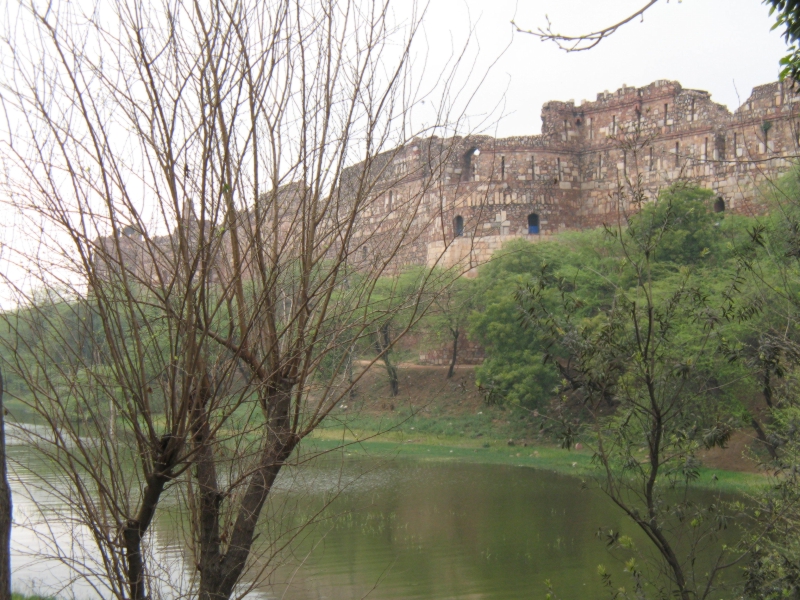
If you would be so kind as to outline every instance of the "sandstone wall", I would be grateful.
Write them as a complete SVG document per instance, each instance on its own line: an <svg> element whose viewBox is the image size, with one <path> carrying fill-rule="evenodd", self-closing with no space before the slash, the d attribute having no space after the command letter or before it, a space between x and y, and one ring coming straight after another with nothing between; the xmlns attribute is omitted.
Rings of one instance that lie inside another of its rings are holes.
<svg viewBox="0 0 800 600"><path fill-rule="evenodd" d="M661 80L640 88L626 86L614 92L600 92L594 102L547 102L542 109L542 134L535 136L518 136L501 139L484 136L418 140L397 152L395 160L403 164L406 180L386 187L385 215L371 215L369 219L388 219L391 212L388 196L413 198L423 186L425 191L414 226L413 244L398 259L399 263L473 267L488 259L505 241L518 237L539 240L562 231L598 226L636 209L618 194L631 182L640 181L648 199L677 181L688 181L716 191L717 208L744 214L755 214L764 210L760 195L766 182L789 170L798 153L800 97L788 85L773 83L757 87L745 103L732 114L726 107L713 102L708 92L683 88L678 82ZM529 216L538 222L538 233L529 233Z"/></svg>
<svg viewBox="0 0 800 600"><path fill-rule="evenodd" d="M636 209L619 191L639 181L649 200L674 182L686 180L715 191L717 208L744 214L755 214L764 210L760 195L768 181L789 170L798 155L800 96L788 85L773 83L757 87L743 105L733 113L711 99L709 92L681 88L678 82L660 80L640 88L624 86L614 92L600 92L593 102L551 101L542 106L542 134L498 139L487 136L417 139L376 156L369 165L358 164L346 169L338 193L337 211L347 211L348 198L356 198L359 224L347 250L349 263L366 267L386 265L388 274L412 265L459 267L471 272L510 239L522 237L536 242L566 230L598 226ZM151 279L155 266L170 258L169 235L151 247L157 251L142 253L137 236L122 236L120 244L110 244L111 238L98 241L98 248L109 250L108 270L118 269L123 263L137 263L143 279ZM308 192L296 184L278 190L276 202L285 213L285 237L296 236L298 197ZM335 237L339 214L319 226ZM226 263L228 242L223 235L219 245L220 263ZM255 214L242 214L252 229Z"/></svg>

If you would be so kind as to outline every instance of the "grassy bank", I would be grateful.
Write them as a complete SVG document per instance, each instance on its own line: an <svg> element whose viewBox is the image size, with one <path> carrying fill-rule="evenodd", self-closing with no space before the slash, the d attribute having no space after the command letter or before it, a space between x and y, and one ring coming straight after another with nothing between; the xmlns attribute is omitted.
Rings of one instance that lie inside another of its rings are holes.
<svg viewBox="0 0 800 600"><path fill-rule="evenodd" d="M306 452L337 451L348 457L371 457L506 465L515 467L547 470L586 479L594 477L597 472L592 462L592 452L586 449L568 450L545 444L508 446L508 441L496 439L485 439L478 440L456 436L441 436L419 435L409 438L396 431L377 435L373 432L349 429L343 436L341 429L337 434L330 428L303 442ZM698 478L694 484L698 488L728 492L751 492L768 481L761 474L702 467Z"/></svg>
<svg viewBox="0 0 800 600"><path fill-rule="evenodd" d="M344 455L386 457L507 465L548 470L588 479L597 472L591 463L592 453L588 448L565 450L558 447L540 429L540 422L528 410L507 406L488 406L477 391L472 367L462 367L450 381L444 378L444 368L405 365L400 369L401 379L400 396L388 397L388 383L382 369L374 368L364 374L354 398L341 404L335 413L304 443L306 449L331 450L345 444ZM704 453L697 487L731 492L747 492L765 484L768 480L745 458L747 437L743 436L723 452Z"/></svg>

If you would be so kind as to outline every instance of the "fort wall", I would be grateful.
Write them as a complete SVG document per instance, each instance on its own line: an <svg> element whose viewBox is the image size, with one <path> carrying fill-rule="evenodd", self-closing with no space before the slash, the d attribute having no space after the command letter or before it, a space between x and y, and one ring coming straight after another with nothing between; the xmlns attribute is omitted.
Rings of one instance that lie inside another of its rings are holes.
<svg viewBox="0 0 800 600"><path fill-rule="evenodd" d="M594 101L550 101L541 108L541 135L500 138L485 136L416 138L409 143L378 155L367 168L360 163L345 170L339 195L358 197L358 225L346 254L355 267L387 263L389 273L414 265L458 267L471 272L511 239L520 237L536 242L567 230L585 229L614 221L638 209L625 191L634 181L648 201L674 182L686 181L715 191L715 209L753 215L764 211L764 188L794 165L800 151L800 95L792 86L778 82L758 86L734 113L712 100L708 92L683 88L678 82L661 80L640 88L625 86L613 92L600 92ZM151 279L159 262L169 262L174 241L169 235L143 246L136 231L97 242L111 265L135 262L144 279ZM297 222L296 205L304 190L293 184L279 190L277 200L288 224ZM230 256L226 234L219 239L220 257ZM253 213L241 214L248 231L254 228ZM218 270L224 276L224 258ZM369 192L362 191L367 180Z"/></svg>
<svg viewBox="0 0 800 600"><path fill-rule="evenodd" d="M565 230L595 227L637 209L620 190L637 181L647 199L655 198L659 191L680 180L714 190L717 209L752 215L764 211L761 195L765 183L786 172L798 157L800 126L800 96L790 85L776 82L755 88L745 103L733 113L713 100L708 92L683 88L678 82L660 80L640 88L625 86L614 92L600 92L594 102L552 101L542 106L542 134L498 139L486 136L419 139L394 154L407 176L386 187L383 218L387 224L398 198L413 197L424 179L428 188L419 207L414 242L397 258L400 263L450 266L467 262L470 268L482 263L507 240L522 236L534 242ZM433 154L443 160L439 169L430 168Z"/></svg>

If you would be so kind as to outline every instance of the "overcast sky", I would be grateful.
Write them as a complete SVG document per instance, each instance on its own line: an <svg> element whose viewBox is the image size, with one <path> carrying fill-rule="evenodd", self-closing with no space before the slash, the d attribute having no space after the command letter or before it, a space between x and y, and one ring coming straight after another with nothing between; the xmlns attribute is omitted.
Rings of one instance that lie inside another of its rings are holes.
<svg viewBox="0 0 800 600"><path fill-rule="evenodd" d="M471 109L472 113L488 112L497 102L502 102L503 118L486 133L505 136L539 133L541 105L548 100L595 100L598 92L617 89L623 85L642 86L658 79L678 80L684 87L710 91L713 99L733 110L745 101L754 86L777 80L778 61L786 52L786 46L778 31L769 31L774 21L760 0L663 0L646 13L643 22L633 22L589 52L566 54L550 43L544 43L531 36L512 33L511 19L532 30L545 23L547 14L557 31L570 34L583 32L610 25L644 5L646 0L430 0L425 29L431 55L445 55L464 41L471 24L474 29L473 50L479 57L475 72L484 72L490 60L497 60Z"/></svg>

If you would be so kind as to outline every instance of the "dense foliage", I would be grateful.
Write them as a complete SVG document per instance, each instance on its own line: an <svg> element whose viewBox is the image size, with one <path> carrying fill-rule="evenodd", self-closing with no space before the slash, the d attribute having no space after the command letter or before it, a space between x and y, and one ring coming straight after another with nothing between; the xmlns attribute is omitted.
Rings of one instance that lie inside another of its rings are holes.
<svg viewBox="0 0 800 600"><path fill-rule="evenodd" d="M798 266L800 231L796 175L790 175L775 188L769 215L756 218L728 216L714 210L714 198L710 191L684 186L668 189L630 218L601 230L572 234L553 242L513 244L482 270L477 280L479 310L473 314L471 334L487 347L488 359L478 373L491 398L526 405L542 414L542 426L557 433L565 448L580 440L594 448L600 487L651 542L657 558L643 568L637 561L642 552L611 530L605 533L610 548L623 555L634 580L634 597L709 598L723 585L725 569L746 565L748 598L784 598L797 593L800 572L798 546L798 430L796 375L800 357L798 341ZM736 430L752 438L750 459L769 465L775 484L750 503L696 503L689 491L701 465L700 450L725 445ZM736 544L721 545L718 532L737 522L744 531Z"/></svg>
<svg viewBox="0 0 800 600"><path fill-rule="evenodd" d="M478 370L478 380L492 398L539 409L554 396L554 389L564 374L538 337L524 327L523 315L514 293L543 270L576 290L576 315L590 320L612 304L617 290L635 288L637 279L626 266L629 259L614 237L600 229L561 236L558 241L531 243L521 240L509 244L481 269L475 285L476 310L472 312L470 336L486 348L487 360ZM745 224L739 219L724 219L722 214L713 212L714 199L710 191L691 188L676 188L665 193L660 202L647 205L639 216L632 219L628 233L635 239L641 239L663 229L653 255L652 267L657 288L669 289L681 276L681 269L690 265L696 267L690 278L702 280L709 294L723 294L737 266L733 245L738 237L744 236ZM557 302L557 290L549 292L549 302Z"/></svg>
<svg viewBox="0 0 800 600"><path fill-rule="evenodd" d="M780 78L790 77L795 80L799 80L800 70L800 50L797 45L800 38L800 3L796 0L763 0L770 8L770 13L776 17L776 22L773 28L784 28L783 35L788 47L788 53L781 61L782 69Z"/></svg>

